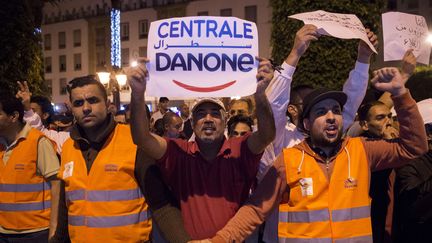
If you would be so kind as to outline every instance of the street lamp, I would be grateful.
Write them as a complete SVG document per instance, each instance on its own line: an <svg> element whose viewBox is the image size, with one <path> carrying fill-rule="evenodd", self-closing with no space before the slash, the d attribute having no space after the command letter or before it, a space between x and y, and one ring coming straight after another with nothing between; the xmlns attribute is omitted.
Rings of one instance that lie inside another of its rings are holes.
<svg viewBox="0 0 432 243"><path fill-rule="evenodd" d="M105 71L97 72L97 77L98 75L99 81L105 86L108 95L113 95L113 102L118 110L120 110L120 102L121 104L120 95L121 91L125 89L127 86L127 75L125 74L124 73L122 69L114 68L114 70L109 71L111 72Z"/></svg>
<svg viewBox="0 0 432 243"><path fill-rule="evenodd" d="M105 86L108 85L108 84L110 80L110 73L108 72L102 71L104 72L97 72L98 77L100 82Z"/></svg>

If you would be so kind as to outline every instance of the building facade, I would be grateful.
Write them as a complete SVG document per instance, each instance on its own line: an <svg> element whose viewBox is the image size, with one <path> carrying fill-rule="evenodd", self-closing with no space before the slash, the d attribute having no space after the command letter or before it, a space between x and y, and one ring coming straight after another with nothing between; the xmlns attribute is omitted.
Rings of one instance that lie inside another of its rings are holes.
<svg viewBox="0 0 432 243"><path fill-rule="evenodd" d="M111 7L111 1L107 0L64 0L55 5L46 4L44 8L44 18L42 28L42 34L44 46L45 74L45 79L52 92L51 93L54 103L63 103L67 99L66 88L67 82L76 77L92 74L110 67L110 20L109 15ZM269 0L244 0L240 1L224 0L215 1L209 0L199 0L195 1L183 0L123 0L121 4L120 36L121 40L121 67L128 67L133 60L147 55L147 41L149 28L152 21L167 18L176 17L206 15L213 16L232 16L252 21L257 23L259 38L259 55L265 57L270 57L271 53L270 43L271 29L271 9ZM129 96L127 92L122 96L122 101L128 102ZM156 98L150 98L152 102Z"/></svg>

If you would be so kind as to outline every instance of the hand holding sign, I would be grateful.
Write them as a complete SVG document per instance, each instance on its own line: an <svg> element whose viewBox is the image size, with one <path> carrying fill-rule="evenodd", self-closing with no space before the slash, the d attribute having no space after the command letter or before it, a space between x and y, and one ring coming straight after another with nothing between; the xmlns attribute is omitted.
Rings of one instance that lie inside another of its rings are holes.
<svg viewBox="0 0 432 243"><path fill-rule="evenodd" d="M256 76L257 82L258 80L256 93L260 94L264 94L266 89L268 86L273 77L273 73L274 73L272 68L271 63L268 59L257 57L255 58L260 62L259 65L258 72Z"/></svg>
<svg viewBox="0 0 432 243"><path fill-rule="evenodd" d="M148 72L146 67L145 65L149 60L146 58L142 58L144 59L139 60L137 65L138 66L125 68L125 72L127 76L128 82L133 94L136 95L143 96L146 90L147 80L148 76Z"/></svg>
<svg viewBox="0 0 432 243"><path fill-rule="evenodd" d="M315 25L318 29L318 33L344 39L360 39L367 43L370 48L373 52L377 53L377 52L374 46L369 40L366 34L366 31L363 25L356 15L350 14L342 14L334 13L318 10L318 11L296 14L288 17L301 20L306 24L310 24Z"/></svg>
<svg viewBox="0 0 432 243"><path fill-rule="evenodd" d="M401 74L406 77L407 80L413 73L416 67L416 58L414 54L413 53L413 49L410 49L406 51L402 59L401 70Z"/></svg>
<svg viewBox="0 0 432 243"><path fill-rule="evenodd" d="M358 48L358 54L357 61L364 63L369 63L371 55L373 54L373 50L371 50L368 44L362 40L361 39ZM378 45L378 38L373 32L368 29L366 29L366 33L369 40L376 49Z"/></svg>

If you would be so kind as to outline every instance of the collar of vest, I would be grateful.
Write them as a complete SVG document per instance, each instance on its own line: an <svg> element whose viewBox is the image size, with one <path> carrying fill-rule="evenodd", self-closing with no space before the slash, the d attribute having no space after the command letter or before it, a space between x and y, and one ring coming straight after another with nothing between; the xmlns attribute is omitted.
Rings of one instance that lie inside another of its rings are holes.
<svg viewBox="0 0 432 243"><path fill-rule="evenodd" d="M101 133L92 141L89 140L86 136L83 129L82 129L76 122L71 131L70 136L74 141L85 143L88 145L95 143L103 145L109 136L114 130L117 124L114 120L113 116L109 114L106 119L100 126L102 126Z"/></svg>
<svg viewBox="0 0 432 243"><path fill-rule="evenodd" d="M327 158L325 156L325 152L323 157L319 151L320 149L316 147L317 148L312 148L307 141L309 139L305 139L299 144L294 146L294 148L299 149L297 150L303 151L307 154L311 156L317 161L321 163L326 163L326 159L330 162L331 164L342 151L343 153L343 149L347 144L350 138L351 137L345 137L347 138L342 138L340 143L339 143L338 147L331 156Z"/></svg>

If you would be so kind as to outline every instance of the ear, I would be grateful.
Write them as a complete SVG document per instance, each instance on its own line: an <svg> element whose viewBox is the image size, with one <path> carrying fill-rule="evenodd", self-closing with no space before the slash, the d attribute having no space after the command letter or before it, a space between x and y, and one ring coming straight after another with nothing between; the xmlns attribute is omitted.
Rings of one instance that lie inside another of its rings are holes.
<svg viewBox="0 0 432 243"><path fill-rule="evenodd" d="M45 120L50 116L49 113L46 112L42 114L42 119Z"/></svg>
<svg viewBox="0 0 432 243"><path fill-rule="evenodd" d="M15 110L11 116L10 114L11 121L14 122L14 123L19 121L19 113L16 111Z"/></svg>
<svg viewBox="0 0 432 243"><path fill-rule="evenodd" d="M359 121L359 124L362 130L364 131L368 131L369 130L368 127L368 123L365 121Z"/></svg>
<svg viewBox="0 0 432 243"><path fill-rule="evenodd" d="M292 105L288 105L287 111L289 112L292 117L297 117L298 115L298 111L296 106Z"/></svg>

